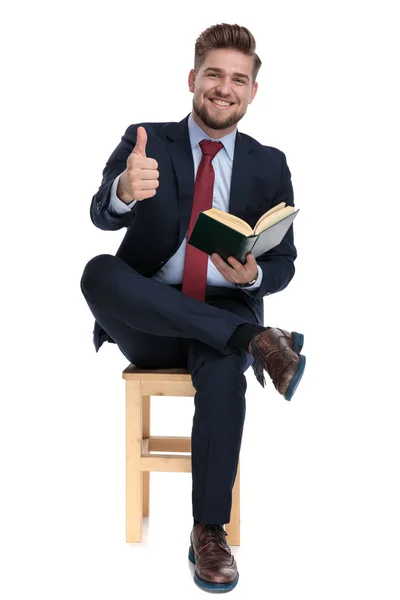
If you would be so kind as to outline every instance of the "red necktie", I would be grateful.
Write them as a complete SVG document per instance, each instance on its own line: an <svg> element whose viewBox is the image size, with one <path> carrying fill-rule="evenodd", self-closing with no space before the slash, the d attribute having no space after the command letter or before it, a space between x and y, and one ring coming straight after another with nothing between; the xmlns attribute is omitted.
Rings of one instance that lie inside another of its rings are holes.
<svg viewBox="0 0 400 600"><path fill-rule="evenodd" d="M194 197L187 239L188 241L193 229L199 213L212 208L214 182L215 174L211 161L223 146L222 142L215 142L208 140L201 140L200 145L203 155L197 173L194 188ZM182 292L191 297L204 302L207 276L208 256L209 255L187 243L186 250L182 288Z"/></svg>

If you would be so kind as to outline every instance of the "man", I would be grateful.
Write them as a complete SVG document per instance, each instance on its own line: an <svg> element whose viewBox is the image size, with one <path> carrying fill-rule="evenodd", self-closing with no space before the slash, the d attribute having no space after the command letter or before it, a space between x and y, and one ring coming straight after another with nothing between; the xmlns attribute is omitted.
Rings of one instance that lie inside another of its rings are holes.
<svg viewBox="0 0 400 600"><path fill-rule="evenodd" d="M228 264L217 255L209 257L186 242L199 212L213 206L242 218L252 226L263 213L281 201L293 206L293 190L285 156L280 150L262 145L247 135L238 132L237 125L256 95L258 85L255 81L261 62L255 51L254 37L245 27L223 24L206 29L196 41L194 69L190 70L188 84L193 96L193 111L180 123L144 123L129 126L104 168L102 183L91 204L91 219L97 227L107 230L128 229L116 255L100 255L89 261L82 276L81 287L95 319L94 343L97 351L105 340L116 343L127 359L141 368L185 367L190 371L196 392L192 434L193 524L189 557L195 564L195 582L208 591L230 591L238 581L237 565L225 540L224 524L230 521L231 494L237 470L245 413L246 371L251 364L258 381L264 386L263 370L267 371L278 391L289 401L303 374L306 359L300 353L304 336L263 325L263 296L283 290L293 277L296 254L292 226L280 244L257 259L250 253L243 265L231 257Z"/></svg>

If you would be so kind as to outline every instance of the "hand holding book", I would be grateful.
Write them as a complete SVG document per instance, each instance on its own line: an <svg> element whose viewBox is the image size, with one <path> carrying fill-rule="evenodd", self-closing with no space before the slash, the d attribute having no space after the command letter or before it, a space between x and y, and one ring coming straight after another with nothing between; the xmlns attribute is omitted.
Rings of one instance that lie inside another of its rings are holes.
<svg viewBox="0 0 400 600"><path fill-rule="evenodd" d="M212 208L199 214L188 243L194 246L210 255L216 253L228 264L228 257L232 256L245 265L247 253L251 252L256 258L279 244L287 232L298 212L293 206L286 206L283 201L262 215L253 229L242 219L218 209Z"/></svg>
<svg viewBox="0 0 400 600"><path fill-rule="evenodd" d="M257 278L258 272L257 264L254 256L252 253L248 253L244 265L231 256L226 261L217 254L211 254L211 260L216 268L225 279L231 283L243 285L253 281L253 280Z"/></svg>

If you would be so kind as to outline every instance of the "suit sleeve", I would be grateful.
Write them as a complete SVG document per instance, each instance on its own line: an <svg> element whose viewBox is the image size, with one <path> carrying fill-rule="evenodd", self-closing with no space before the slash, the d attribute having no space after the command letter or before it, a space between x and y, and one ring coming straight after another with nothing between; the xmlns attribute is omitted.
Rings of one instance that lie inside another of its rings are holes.
<svg viewBox="0 0 400 600"><path fill-rule="evenodd" d="M284 289L289 283L293 277L295 272L294 262L297 256L297 252L294 244L293 225L292 224L280 244L257 258L257 262L263 272L263 276L261 284L257 292L252 294L252 298L261 298L269 294L278 292ZM286 161L286 156L282 151L282 163L279 188L274 198L274 205L284 202L288 205L294 206L294 197L290 171Z"/></svg>
<svg viewBox="0 0 400 600"><path fill-rule="evenodd" d="M120 142L108 159L102 174L102 181L98 191L92 198L90 209L90 217L95 226L103 230L117 230L130 225L135 217L135 203L129 211L117 213L110 204L115 179L125 170L128 157L132 151L136 142L136 136L137 126L130 125L127 129Z"/></svg>

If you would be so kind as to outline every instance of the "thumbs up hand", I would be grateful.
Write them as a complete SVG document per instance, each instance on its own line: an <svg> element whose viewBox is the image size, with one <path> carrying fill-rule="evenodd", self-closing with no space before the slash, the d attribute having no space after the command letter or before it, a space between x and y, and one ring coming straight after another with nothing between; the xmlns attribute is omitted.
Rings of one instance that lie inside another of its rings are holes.
<svg viewBox="0 0 400 600"><path fill-rule="evenodd" d="M134 200L141 201L155 196L159 183L159 177L158 164L156 160L146 156L147 133L144 127L140 126L137 131L137 140L134 148L127 160L127 166L121 175L118 183L117 196L123 201L128 204Z"/></svg>

